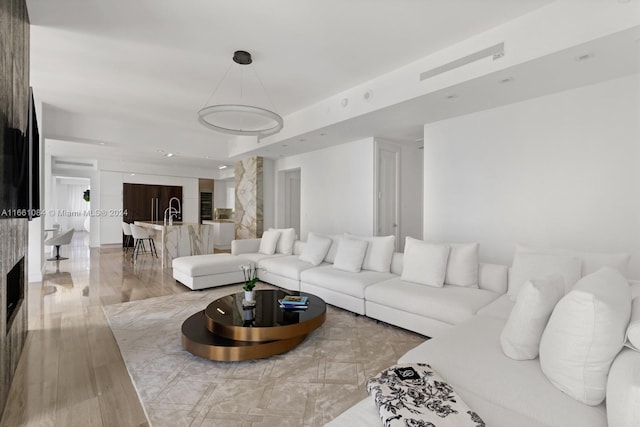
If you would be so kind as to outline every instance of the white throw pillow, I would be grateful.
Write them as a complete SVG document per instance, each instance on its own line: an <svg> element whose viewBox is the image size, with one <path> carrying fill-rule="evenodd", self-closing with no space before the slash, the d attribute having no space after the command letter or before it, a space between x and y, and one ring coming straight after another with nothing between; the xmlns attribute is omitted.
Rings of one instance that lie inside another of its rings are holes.
<svg viewBox="0 0 640 427"><path fill-rule="evenodd" d="M633 299L632 304L632 308L630 321L626 332L627 346L633 350L640 351L640 296Z"/></svg>
<svg viewBox="0 0 640 427"><path fill-rule="evenodd" d="M628 266L631 256L627 253L604 253L586 252L567 249L549 248L543 248L516 244L516 252L527 253L537 253L551 255L560 255L571 256L582 259L582 268L581 277L595 272L604 267L610 267L618 270L626 277L628 277Z"/></svg>
<svg viewBox="0 0 640 427"><path fill-rule="evenodd" d="M259 248L258 252L263 254L270 255L274 254L276 249L277 243L281 232L274 230L269 230L264 232L260 242Z"/></svg>
<svg viewBox="0 0 640 427"><path fill-rule="evenodd" d="M333 235L325 236L331 239L332 239L332 243L324 261L329 263L333 263L334 262L342 235L336 234L338 235Z"/></svg>
<svg viewBox="0 0 640 427"><path fill-rule="evenodd" d="M368 242L364 240L354 239L343 237L340 241L335 259L333 265L334 268L341 270L352 272L357 272L361 271L367 248Z"/></svg>
<svg viewBox="0 0 640 427"><path fill-rule="evenodd" d="M521 360L535 359L539 353L539 347L541 338L550 316L556 304L564 295L564 279L560 276L556 275L527 281L522 287L518 295L517 300L508 318L500 337L501 345L504 353L512 359Z"/></svg>
<svg viewBox="0 0 640 427"><path fill-rule="evenodd" d="M624 344L625 333L631 313L631 292L627 281L618 270L606 267L597 272L582 278L567 295L558 302L543 333L540 345L540 364L543 372L551 383L568 395L585 404L594 406L598 405L605 399L607 376L612 362Z"/></svg>
<svg viewBox="0 0 640 427"><path fill-rule="evenodd" d="M516 301L517 295L522 285L527 281L533 278L551 275L561 275L564 280L565 293L568 292L581 277L582 261L578 258L567 256L539 254L533 253L520 253L516 252L512 267L509 273L508 295L512 301Z"/></svg>
<svg viewBox="0 0 640 427"><path fill-rule="evenodd" d="M447 266L447 262L450 250L449 245L436 244L432 244L419 240L410 237L406 237L405 246L405 250L403 258L402 280L430 286L439 287L443 287Z"/></svg>
<svg viewBox="0 0 640 427"><path fill-rule="evenodd" d="M316 266L322 263L332 243L332 239L331 238L319 235L312 232L308 232L307 242L299 257L300 260L310 263Z"/></svg>
<svg viewBox="0 0 640 427"><path fill-rule="evenodd" d="M345 235L350 238L364 240L368 242L367 250L365 256L362 267L362 269L386 273L390 272L391 261L395 250L395 236L359 236L347 234Z"/></svg>
<svg viewBox="0 0 640 427"><path fill-rule="evenodd" d="M279 229L270 228L269 230L274 230L280 232L280 235L277 244L275 252L280 254L289 255L293 254L293 248L296 236L295 228Z"/></svg>
<svg viewBox="0 0 640 427"><path fill-rule="evenodd" d="M450 244L451 248L448 260L445 282L447 284L466 287L478 288L479 258L479 243L469 243L467 244Z"/></svg>

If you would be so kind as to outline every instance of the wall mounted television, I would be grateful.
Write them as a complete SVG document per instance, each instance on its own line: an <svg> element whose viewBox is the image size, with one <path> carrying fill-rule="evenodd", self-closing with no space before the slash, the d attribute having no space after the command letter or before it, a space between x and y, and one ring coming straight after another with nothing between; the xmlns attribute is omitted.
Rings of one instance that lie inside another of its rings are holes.
<svg viewBox="0 0 640 427"><path fill-rule="evenodd" d="M10 127L5 115L0 112L0 218L26 218L30 220L40 215L39 142L39 135L33 95L30 88L29 95L29 104L26 131Z"/></svg>

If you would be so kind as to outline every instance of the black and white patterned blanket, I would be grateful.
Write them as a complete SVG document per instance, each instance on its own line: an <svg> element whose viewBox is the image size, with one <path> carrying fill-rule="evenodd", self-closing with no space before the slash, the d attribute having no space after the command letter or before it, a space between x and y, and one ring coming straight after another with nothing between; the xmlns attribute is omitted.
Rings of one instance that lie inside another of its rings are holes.
<svg viewBox="0 0 640 427"><path fill-rule="evenodd" d="M444 381L428 364L415 364L395 365L370 378L367 383L367 390L374 399L382 421L385 427L486 427L481 418L466 405L449 384Z"/></svg>

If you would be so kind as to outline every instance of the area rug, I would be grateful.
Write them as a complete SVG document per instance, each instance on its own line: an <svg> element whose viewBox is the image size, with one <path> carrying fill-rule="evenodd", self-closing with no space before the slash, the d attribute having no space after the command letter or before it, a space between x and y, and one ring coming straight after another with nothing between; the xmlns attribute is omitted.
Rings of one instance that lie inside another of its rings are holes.
<svg viewBox="0 0 640 427"><path fill-rule="evenodd" d="M329 306L325 324L309 335L301 345L287 353L266 359L241 362L214 362L197 357L182 349L180 328L183 321L192 314L205 308L213 299L242 290L239 284L210 290L186 293L106 306L104 310L128 370L151 425L155 427L200 426L321 426L366 396L365 381L393 363L407 351L426 340L422 336ZM270 289L269 285L260 284L258 289Z"/></svg>

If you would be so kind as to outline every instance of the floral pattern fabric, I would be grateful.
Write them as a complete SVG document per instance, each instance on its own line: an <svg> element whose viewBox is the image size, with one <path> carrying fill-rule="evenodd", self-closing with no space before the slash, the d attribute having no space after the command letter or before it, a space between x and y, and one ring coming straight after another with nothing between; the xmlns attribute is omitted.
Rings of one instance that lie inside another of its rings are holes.
<svg viewBox="0 0 640 427"><path fill-rule="evenodd" d="M392 366L367 381L367 390L374 400L384 427L485 427L483 420L465 404L449 384L448 384L427 364L420 363Z"/></svg>

